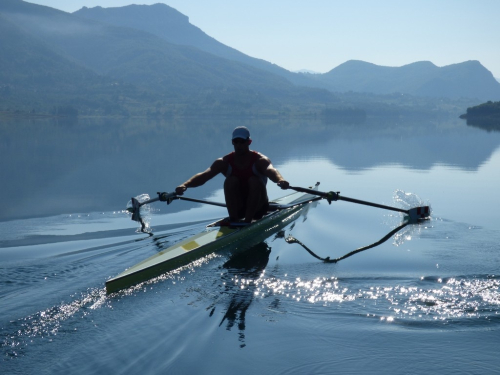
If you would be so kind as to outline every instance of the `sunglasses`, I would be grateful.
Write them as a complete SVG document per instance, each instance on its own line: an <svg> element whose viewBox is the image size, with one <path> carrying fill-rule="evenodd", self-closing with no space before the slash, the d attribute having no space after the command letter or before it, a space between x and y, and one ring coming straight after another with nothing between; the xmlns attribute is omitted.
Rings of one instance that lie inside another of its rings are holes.
<svg viewBox="0 0 500 375"><path fill-rule="evenodd" d="M248 142L248 139L236 138L232 140L232 143L235 144L244 144Z"/></svg>

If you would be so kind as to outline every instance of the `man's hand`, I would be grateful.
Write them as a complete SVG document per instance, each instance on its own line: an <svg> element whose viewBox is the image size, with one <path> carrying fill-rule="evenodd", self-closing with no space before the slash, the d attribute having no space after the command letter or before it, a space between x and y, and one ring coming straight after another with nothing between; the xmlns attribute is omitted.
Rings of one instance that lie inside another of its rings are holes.
<svg viewBox="0 0 500 375"><path fill-rule="evenodd" d="M175 192L178 195L183 195L183 194L187 189L187 187L183 184L176 187Z"/></svg>
<svg viewBox="0 0 500 375"><path fill-rule="evenodd" d="M158 192L159 198L159 200L164 202L168 201L168 194L170 193L165 192L159 193L161 192Z"/></svg>
<svg viewBox="0 0 500 375"><path fill-rule="evenodd" d="M289 184L288 181L284 180L282 180L277 183L277 185L282 188L281 189L285 190L289 188Z"/></svg>

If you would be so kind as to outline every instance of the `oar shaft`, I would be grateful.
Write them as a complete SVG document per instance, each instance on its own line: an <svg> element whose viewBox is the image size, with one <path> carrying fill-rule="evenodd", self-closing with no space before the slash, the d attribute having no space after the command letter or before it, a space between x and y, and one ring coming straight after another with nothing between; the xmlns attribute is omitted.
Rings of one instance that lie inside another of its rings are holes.
<svg viewBox="0 0 500 375"><path fill-rule="evenodd" d="M404 213L408 214L408 210L406 210L394 207L379 204L360 200L352 198L346 197L345 197L338 195L338 199L341 200L359 204L375 207L390 210Z"/></svg>
<svg viewBox="0 0 500 375"><path fill-rule="evenodd" d="M156 198L152 198L143 202L139 204L139 206L143 206L143 205L152 203L160 200L160 198L158 197L154 197Z"/></svg>
<svg viewBox="0 0 500 375"><path fill-rule="evenodd" d="M181 200L194 202L208 204L221 207L225 207L227 206L223 203L209 201L197 199L187 197L179 196L174 193L167 193L166 197L167 201L169 199L173 199L173 200L177 199ZM159 196L158 197L152 198L140 203L138 203L138 208L144 205L156 202L161 200Z"/></svg>
<svg viewBox="0 0 500 375"><path fill-rule="evenodd" d="M289 186L289 188L296 191L303 192L315 195L317 195L329 200L341 200L359 204L390 210L404 213L409 214L408 210L406 210L394 207L379 204L347 197L342 196L338 193L330 192L323 192L311 189L306 188Z"/></svg>
<svg viewBox="0 0 500 375"><path fill-rule="evenodd" d="M290 189L300 192L308 193L313 195L320 196L327 199L328 193L323 192L312 189L300 187L289 186L289 190Z"/></svg>
<svg viewBox="0 0 500 375"><path fill-rule="evenodd" d="M226 204L222 203L209 201L191 198L181 196L177 196L173 199L178 199L193 202L207 204L222 207L226 207Z"/></svg>

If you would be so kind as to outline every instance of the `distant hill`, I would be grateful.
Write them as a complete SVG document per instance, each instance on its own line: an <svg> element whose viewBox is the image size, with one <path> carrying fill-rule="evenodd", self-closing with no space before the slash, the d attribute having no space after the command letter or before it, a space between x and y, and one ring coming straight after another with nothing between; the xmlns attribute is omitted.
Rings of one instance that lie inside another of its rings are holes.
<svg viewBox="0 0 500 375"><path fill-rule="evenodd" d="M88 81L98 83L101 81L99 77L90 71L80 67L56 53L40 39L37 39L24 32L12 22L0 13L0 67L0 80L4 85L15 86L24 86L27 88L35 88L38 83L49 83L55 87L67 85L69 81L80 85Z"/></svg>
<svg viewBox="0 0 500 375"><path fill-rule="evenodd" d="M438 67L430 62L418 62L399 67L385 67L361 61L351 60L318 77L314 77L326 84L330 90L341 92L345 91L364 92L378 94L403 93L413 95L433 97L459 98L463 97L476 98L481 100L500 99L500 84L494 78L492 74L477 61L469 61L442 67Z"/></svg>
<svg viewBox="0 0 500 375"><path fill-rule="evenodd" d="M462 109L486 100L496 100L500 85L479 62L468 62L440 68L428 62L420 62L397 68L382 67L359 61L349 61L325 74L293 73L263 60L253 58L220 43L190 23L186 16L163 4L130 6L119 8L84 8L72 14L18 0L0 0L0 111L11 110L53 112L62 106L70 109L67 113L163 116L204 114L245 115L258 113L267 116L288 116L295 111L310 116L322 116L333 122L349 113L375 115L389 112L395 116L405 113L431 115L441 110ZM437 96L456 101L439 104L428 98ZM460 97L477 98L460 101ZM409 94L403 97L395 92Z"/></svg>
<svg viewBox="0 0 500 375"><path fill-rule="evenodd" d="M79 101L80 109L85 110L89 113L96 111L106 112L111 109L116 112L120 107L115 103L110 105L114 98L119 97L136 100L134 88L126 85L120 84L115 80L101 76L71 61L57 53L41 39L28 34L0 13L0 91L1 103L4 109L12 108L26 112L37 113L50 111L59 113L61 108L68 108L72 103L67 99L86 98Z"/></svg>
<svg viewBox="0 0 500 375"><path fill-rule="evenodd" d="M217 41L189 22L189 18L176 10L164 4L148 5L133 5L117 8L83 8L73 14L84 18L104 22L111 25L132 27L158 36L171 43L190 46L223 58L244 63L257 68L282 76L294 84L312 87L325 88L335 92L345 92L349 91L381 94L402 93L421 96L455 98L467 97L485 100L500 98L500 84L494 80L491 74L478 61L471 61L440 68L429 62L418 62L397 68L379 66L361 61L349 61L324 74L302 74L305 72L292 72L260 59L250 57Z"/></svg>
<svg viewBox="0 0 500 375"><path fill-rule="evenodd" d="M189 18L176 10L164 4L159 3L152 5L134 5L112 8L105 8L99 7L89 8L85 7L73 13L80 17L122 27L129 27L148 32L161 38L173 44L194 47L200 50L225 59L242 63L283 77L297 85L316 86L308 78L291 72L274 64L261 59L254 58L223 44L209 36L200 29L189 22Z"/></svg>
<svg viewBox="0 0 500 375"><path fill-rule="evenodd" d="M500 124L500 101L496 102L488 101L488 102L481 104L477 106L467 108L467 114L460 117L464 118L481 117L487 117L496 118Z"/></svg>
<svg viewBox="0 0 500 375"><path fill-rule="evenodd" d="M99 74L121 79L134 84L143 85L151 88L186 93L193 90L220 87L242 87L249 89L265 88L271 90L287 89L292 86L287 80L242 64L238 65L197 49L172 44L154 35L133 28L119 27L98 23L49 8L14 0L1 0L0 11L11 18L19 27L43 40L62 55Z"/></svg>
<svg viewBox="0 0 500 375"><path fill-rule="evenodd" d="M460 118L467 120L467 124L472 126L476 126L490 131L500 131L500 101L496 102L488 101L488 102L481 104L477 106L467 108L466 114L461 115Z"/></svg>
<svg viewBox="0 0 500 375"><path fill-rule="evenodd" d="M104 78L103 82L120 82L137 87L134 98L124 98L115 94L115 101L127 102L129 107L144 102L154 107L173 106L169 103L197 105L198 110L203 107L233 107L240 111L255 105L276 110L284 103L326 103L336 99L334 95L325 90L299 88L283 77L249 65L222 58L193 47L173 44L154 34L133 28L116 26L87 19L50 8L16 0L1 0L0 5L0 15L18 31L1 36L10 39L1 45L12 57L30 53L29 49L22 52L15 50L21 45L32 46L43 45L44 49L38 47L36 60L43 61L53 60L51 66L38 65L37 75L51 75L62 62L73 69L73 75L81 74L81 78L64 78L64 68L59 80L83 89L93 80L85 78L85 74L94 73L93 79ZM27 68L5 59L0 69L10 72L4 76L15 77L26 72ZM38 82L38 89L44 91L44 82ZM28 84L25 80L16 82L17 86ZM162 103L151 103L152 96ZM28 45L21 39L29 40ZM0 86L7 84L0 81ZM67 100L64 93L59 93Z"/></svg>

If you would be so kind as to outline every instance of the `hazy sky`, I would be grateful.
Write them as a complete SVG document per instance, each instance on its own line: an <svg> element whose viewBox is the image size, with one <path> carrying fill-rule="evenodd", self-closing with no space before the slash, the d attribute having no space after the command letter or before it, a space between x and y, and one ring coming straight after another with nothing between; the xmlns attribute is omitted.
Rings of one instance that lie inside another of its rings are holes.
<svg viewBox="0 0 500 375"><path fill-rule="evenodd" d="M326 72L348 60L355 59L386 66L400 66L417 61L431 61L439 67L469 60L479 60L495 77L500 78L500 0L420 0L416 1L394 0L270 0L144 0L135 1L125 0L29 0L29 2L45 5L69 12L75 11L84 6L118 7L133 4L151 4L163 2L189 17L191 23L219 41L248 55L266 60L293 71L304 69L320 72Z"/></svg>

